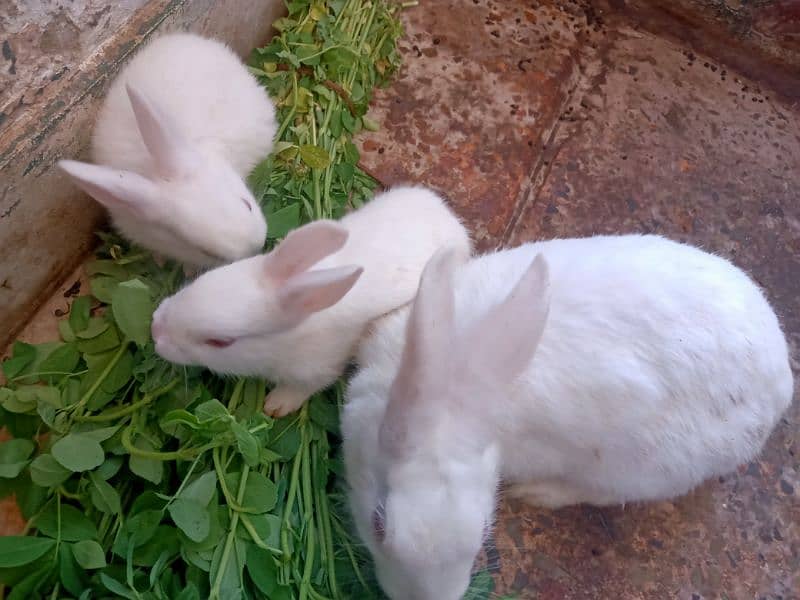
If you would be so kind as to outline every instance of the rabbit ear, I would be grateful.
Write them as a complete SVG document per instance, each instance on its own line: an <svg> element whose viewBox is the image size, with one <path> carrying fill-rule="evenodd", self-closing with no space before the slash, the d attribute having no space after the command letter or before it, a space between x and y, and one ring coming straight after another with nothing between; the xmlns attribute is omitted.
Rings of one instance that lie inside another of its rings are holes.
<svg viewBox="0 0 800 600"><path fill-rule="evenodd" d="M397 453L405 446L408 430L412 425L408 416L422 400L422 391L435 395L437 382L446 383L450 364L448 356L453 350L452 343L454 331L454 295L452 283L456 259L456 253L451 248L441 248L428 262L422 274L419 289L407 322L406 338L399 369L389 393L389 402L380 432L380 443L385 450Z"/></svg>
<svg viewBox="0 0 800 600"><path fill-rule="evenodd" d="M548 266L543 255L538 254L504 301L490 309L488 313L468 331L459 347L466 353L465 358L470 366L470 370L481 371L500 384L506 384L518 377L532 359L544 330L550 306L550 291Z"/></svg>
<svg viewBox="0 0 800 600"><path fill-rule="evenodd" d="M161 176L168 177L182 173L189 169L193 163L194 152L185 138L176 128L173 122L140 90L130 84L126 84L127 93L144 143L151 155L155 160L157 170Z"/></svg>
<svg viewBox="0 0 800 600"><path fill-rule="evenodd" d="M304 272L319 261L342 248L345 244L349 235L348 231L334 221L326 220L319 220L292 231L286 237L274 250L265 257L265 271L268 277L279 282L284 282L293 276Z"/></svg>
<svg viewBox="0 0 800 600"><path fill-rule="evenodd" d="M57 166L66 172L77 185L96 200L108 208L113 209L121 208L134 213L140 217L152 217L158 205L158 190L153 182L133 172L114 169L71 160L60 160Z"/></svg>
<svg viewBox="0 0 800 600"><path fill-rule="evenodd" d="M304 272L290 278L278 291L278 297L279 305L291 316L292 320L301 320L313 313L329 307L339 301L352 288L363 272L363 268L359 266L346 266L342 267Z"/></svg>

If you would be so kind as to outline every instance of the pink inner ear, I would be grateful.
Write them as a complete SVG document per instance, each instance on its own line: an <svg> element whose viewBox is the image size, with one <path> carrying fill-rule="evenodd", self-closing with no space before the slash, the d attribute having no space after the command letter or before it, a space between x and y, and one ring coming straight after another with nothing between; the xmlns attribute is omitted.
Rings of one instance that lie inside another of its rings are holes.
<svg viewBox="0 0 800 600"><path fill-rule="evenodd" d="M217 348L225 348L231 345L235 340L231 339L212 339L214 338L205 340L205 344Z"/></svg>

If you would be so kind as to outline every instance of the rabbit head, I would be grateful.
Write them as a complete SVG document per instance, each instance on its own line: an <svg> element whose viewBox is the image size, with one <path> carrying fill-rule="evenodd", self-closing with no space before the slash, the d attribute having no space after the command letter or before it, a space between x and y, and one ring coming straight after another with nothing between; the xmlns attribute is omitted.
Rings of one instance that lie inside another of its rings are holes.
<svg viewBox="0 0 800 600"><path fill-rule="evenodd" d="M117 228L133 241L174 259L196 266L214 266L260 253L265 240L267 227L263 213L243 179L223 157L201 152L175 127L169 117L145 95L128 85L127 91L143 142L152 160L152 172L144 174L69 160L60 160L59 165L77 185L108 209Z"/></svg>
<svg viewBox="0 0 800 600"><path fill-rule="evenodd" d="M382 587L395 600L458 600L469 586L473 564L493 520L500 461L496 433L486 423L484 407L503 401L503 392L530 362L544 327L549 303L547 269L543 258L538 256L505 300L463 327L456 324L453 276L456 261L451 251L439 251L425 267L417 297L407 320L405 344L396 377L389 388L387 405L374 438L375 449L345 449L352 504L359 531L373 555Z"/></svg>
<svg viewBox="0 0 800 600"><path fill-rule="evenodd" d="M173 296L164 300L153 314L152 333L157 352L166 359L179 364L203 365L222 373L259 373L264 359L262 347L276 336L297 326L311 315L336 303L352 288L362 273L360 266L347 266L325 269L309 270L314 264L343 247L348 237L348 232L333 221L317 221L291 232L271 253L242 260L207 272Z"/></svg>

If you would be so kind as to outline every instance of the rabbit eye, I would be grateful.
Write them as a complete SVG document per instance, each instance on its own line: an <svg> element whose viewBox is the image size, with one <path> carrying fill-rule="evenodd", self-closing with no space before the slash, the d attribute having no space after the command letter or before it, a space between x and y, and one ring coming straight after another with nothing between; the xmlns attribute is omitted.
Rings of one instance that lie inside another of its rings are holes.
<svg viewBox="0 0 800 600"><path fill-rule="evenodd" d="M385 516L383 507L379 506L374 510L372 518L373 532L378 542L383 542L385 535Z"/></svg>
<svg viewBox="0 0 800 600"><path fill-rule="evenodd" d="M231 345L235 341L232 339L220 339L213 338L209 339L206 339L205 342L206 345L217 348L225 348Z"/></svg>
<svg viewBox="0 0 800 600"><path fill-rule="evenodd" d="M242 201L251 213L253 211L253 207L250 201L243 197L241 199Z"/></svg>

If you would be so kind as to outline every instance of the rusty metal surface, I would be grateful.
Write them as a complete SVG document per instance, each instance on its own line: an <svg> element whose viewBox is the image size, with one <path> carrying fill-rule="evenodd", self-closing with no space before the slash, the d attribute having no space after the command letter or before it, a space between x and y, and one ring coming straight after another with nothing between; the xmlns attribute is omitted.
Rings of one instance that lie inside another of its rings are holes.
<svg viewBox="0 0 800 600"><path fill-rule="evenodd" d="M711 55L727 64L744 75L757 78L775 90L796 100L800 98L800 3L796 0L594 0L598 11L623 17L630 23L662 36L679 40L689 48L701 53Z"/></svg>
<svg viewBox="0 0 800 600"><path fill-rule="evenodd" d="M406 36L400 43L405 59L400 77L387 89L377 94L370 113L383 124L380 132L361 139L362 160L384 183L425 182L448 197L474 233L480 248L488 248L502 235L518 204L531 188L530 167L537 162L542 141L547 139L577 74L574 55L578 47L575 28L562 24L561 11L553 4L530 9L530 3L438 0L405 13Z"/></svg>
<svg viewBox="0 0 800 600"><path fill-rule="evenodd" d="M785 326L795 357L800 341L800 113L793 101L699 51L675 30L663 36L676 21L653 7L644 28L642 16L606 10L608 3L465 1L429 5L407 12L406 66L399 83L380 95L375 113L383 122L383 131L364 142L366 165L388 183L410 179L440 188L479 235L483 249L531 240L602 233L655 232L691 242L728 257L752 273L773 302ZM494 569L498 593L512 592L523 599L740 599L797 600L800 596L800 411L797 399L760 459L675 501L602 509L581 506L553 512L510 501L502 503L494 541L483 558ZM521 72L512 66L523 57L531 59L530 72ZM521 44L512 40L541 39L548 34L549 42Z"/></svg>

